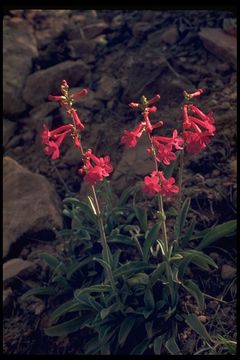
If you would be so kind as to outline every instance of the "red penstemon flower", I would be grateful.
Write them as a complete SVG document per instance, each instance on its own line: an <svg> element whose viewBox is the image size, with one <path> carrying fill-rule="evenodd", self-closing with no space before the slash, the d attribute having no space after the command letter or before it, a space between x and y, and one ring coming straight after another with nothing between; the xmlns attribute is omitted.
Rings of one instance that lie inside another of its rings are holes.
<svg viewBox="0 0 240 360"><path fill-rule="evenodd" d="M124 130L124 134L120 140L123 145L124 143L127 148L132 148L136 146L137 142L137 138L139 138L141 137L143 130L144 132L145 123L142 122L137 125L137 127L132 131Z"/></svg>
<svg viewBox="0 0 240 360"><path fill-rule="evenodd" d="M172 176L168 179L165 178L162 171L154 171L149 175L151 176L147 176L144 178L144 182L143 191L146 192L149 196L153 196L158 193L159 193L163 196L170 197L174 194L179 192L179 190L178 186L174 185L175 181L175 180Z"/></svg>
<svg viewBox="0 0 240 360"><path fill-rule="evenodd" d="M79 173L85 173L84 180L87 184L91 185L95 185L99 182L103 181L104 177L107 177L113 171L113 167L110 163L110 157L108 156L98 158L93 154L91 149L89 149L85 152L83 160L84 164L83 168L79 169ZM90 162L93 161L94 165Z"/></svg>
<svg viewBox="0 0 240 360"><path fill-rule="evenodd" d="M193 154L197 154L201 151L204 150L209 143L211 138L214 134L216 128L213 124L215 121L212 115L212 112L207 115L202 112L199 108L192 104L188 105L184 105L183 110L184 119L183 124L184 131L183 134L186 144L186 149ZM188 111L196 115L195 116L189 115ZM203 92L199 89L198 95ZM199 118L195 117L199 115Z"/></svg>
<svg viewBox="0 0 240 360"><path fill-rule="evenodd" d="M156 157L157 161L161 162L166 165L169 165L171 162L172 161L176 159L176 157L175 153L172 152L172 145L170 144L165 145L158 143L157 148L157 152Z"/></svg>

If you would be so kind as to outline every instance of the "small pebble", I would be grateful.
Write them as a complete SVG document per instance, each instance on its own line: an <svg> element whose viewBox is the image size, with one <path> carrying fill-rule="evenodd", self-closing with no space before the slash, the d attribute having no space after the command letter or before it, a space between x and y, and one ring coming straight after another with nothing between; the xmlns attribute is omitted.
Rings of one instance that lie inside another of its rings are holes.
<svg viewBox="0 0 240 360"><path fill-rule="evenodd" d="M221 174L220 170L216 169L215 168L212 172L212 177L217 177Z"/></svg>
<svg viewBox="0 0 240 360"><path fill-rule="evenodd" d="M236 275L236 268L233 267L227 264L225 264L222 266L221 275L222 279L226 280L230 280L233 279Z"/></svg>

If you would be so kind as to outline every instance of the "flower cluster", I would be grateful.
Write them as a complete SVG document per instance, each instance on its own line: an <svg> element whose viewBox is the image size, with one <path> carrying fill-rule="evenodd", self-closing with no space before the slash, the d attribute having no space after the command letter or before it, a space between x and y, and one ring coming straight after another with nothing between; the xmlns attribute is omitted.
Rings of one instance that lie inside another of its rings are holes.
<svg viewBox="0 0 240 360"><path fill-rule="evenodd" d="M52 160L59 158L60 154L59 148L66 136L70 135L73 138L75 147L79 148L84 164L83 168L79 170L79 173L85 173L84 181L90 185L94 185L103 180L104 177L109 176L109 174L113 169L108 156L98 158L93 154L91 148L84 153L80 138L80 133L85 127L79 117L75 108L73 108L73 103L75 99L87 94L87 89L83 89L79 92L74 94L69 95L69 85L64 79L61 84L61 91L62 95L58 96L53 95L49 95L48 98L51 101L55 101L59 102L61 106L66 108L66 113L71 117L72 123L58 127L57 129L50 131L46 125L44 125L44 129L41 135L42 143L45 145L44 152L47 156L51 156Z"/></svg>
<svg viewBox="0 0 240 360"><path fill-rule="evenodd" d="M158 94L149 100L143 96L140 103L131 102L129 106L134 109L139 109L142 111L143 119L133 131L124 130L124 134L121 139L121 143L125 145L128 148L132 148L136 146L138 137L139 139L145 130L148 134L151 146L146 150L151 153L152 153L156 160L156 161L161 162L165 165L169 165L172 161L176 159L176 155L172 149L179 150L183 149L184 140L178 134L177 130L175 128L171 137L157 136L152 135L153 130L162 126L164 121L160 121L155 124L152 124L149 117L149 114L157 111L157 107L148 105L151 105L160 99L160 95ZM179 191L178 187L174 185L175 180L174 178L166 179L161 171L155 171L151 172L151 176L146 176L144 179L144 184L143 191L147 193L149 196L153 196L157 193L159 193L163 196L168 196Z"/></svg>
<svg viewBox="0 0 240 360"><path fill-rule="evenodd" d="M90 185L95 185L106 177L113 171L113 167L110 163L110 157L108 156L98 158L93 154L91 149L89 149L85 152L83 160L84 164L84 166L83 167L79 169L79 173L81 174L85 173L84 181Z"/></svg>
<svg viewBox="0 0 240 360"><path fill-rule="evenodd" d="M140 110L143 117L143 119L137 126L133 131L124 130L124 134L121 139L121 143L125 145L128 148L133 148L135 147L137 143L137 139L140 138L144 131L146 131L150 134L151 134L153 130L162 126L164 121L160 121L155 124L151 124L150 117L149 119L149 114L157 111L157 107L155 106L148 106L156 102L160 99L160 95L158 93L156 96L149 100L147 100L147 98L143 96L141 100L143 101L140 103L131 102L129 105L131 108Z"/></svg>
<svg viewBox="0 0 240 360"><path fill-rule="evenodd" d="M215 121L212 115L212 112L206 115L199 108L192 104L185 104L183 107L183 115L184 119L183 124L183 136L187 145L185 149L193 154L197 154L201 151L204 150L209 143L211 139L214 135L215 130L215 126L213 125ZM185 95L187 99L191 99L192 97L200 95L204 91L200 88L196 93L192 94L187 94L185 91Z"/></svg>
<svg viewBox="0 0 240 360"><path fill-rule="evenodd" d="M162 171L154 171L149 175L151 176L146 176L144 179L144 184L143 191L147 193L149 196L153 196L159 193L163 196L169 197L173 195L174 193L178 193L180 191L179 190L178 186L174 185L175 181L175 180L172 176L168 179L165 178Z"/></svg>

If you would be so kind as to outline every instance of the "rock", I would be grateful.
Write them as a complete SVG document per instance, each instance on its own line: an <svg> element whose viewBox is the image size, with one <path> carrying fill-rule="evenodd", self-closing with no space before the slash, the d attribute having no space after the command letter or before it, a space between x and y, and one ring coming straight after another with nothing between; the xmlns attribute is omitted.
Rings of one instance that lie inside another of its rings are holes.
<svg viewBox="0 0 240 360"><path fill-rule="evenodd" d="M160 37L161 41L162 41L170 45L172 45L176 43L178 39L178 31L176 26L172 26L170 27L162 33Z"/></svg>
<svg viewBox="0 0 240 360"><path fill-rule="evenodd" d="M69 52L70 57L74 59L79 58L80 58L86 61L89 56L93 50L95 46L94 42L93 41L89 42L88 40L76 39L77 40L72 40L68 42Z"/></svg>
<svg viewBox="0 0 240 360"><path fill-rule="evenodd" d="M21 135L19 134L11 138L11 140L7 143L6 148L6 149L13 148L19 145L19 144L21 140Z"/></svg>
<svg viewBox="0 0 240 360"><path fill-rule="evenodd" d="M96 98L103 100L108 100L112 98L117 96L121 87L119 80L118 80L115 78L106 74L104 74L100 79L96 93Z"/></svg>
<svg viewBox="0 0 240 360"><path fill-rule="evenodd" d="M10 21L3 21L3 113L10 116L21 113L26 109L26 105L22 96L22 90L25 84L26 80L32 69L32 60L38 55L36 39L35 39L32 26L27 22L22 19L19 23L10 23Z"/></svg>
<svg viewBox="0 0 240 360"><path fill-rule="evenodd" d="M62 80L64 79L68 81L70 87L74 86L80 81L86 79L86 75L89 69L87 65L81 60L75 61L67 61L53 66L47 69L41 70L34 73L30 75L27 79L25 87L23 91L23 97L27 104L34 106L40 105L43 101L47 99L48 95L51 94L56 95L60 93L60 85Z"/></svg>
<svg viewBox="0 0 240 360"><path fill-rule="evenodd" d="M30 130L29 130L25 132L24 132L21 137L24 142L31 141L34 137L34 132Z"/></svg>
<svg viewBox="0 0 240 360"><path fill-rule="evenodd" d="M12 280L17 276L18 277L25 277L25 278L35 270L35 264L29 261L18 258L14 258L14 259L9 260L3 264L3 284L9 283Z"/></svg>
<svg viewBox="0 0 240 360"><path fill-rule="evenodd" d="M4 118L3 119L3 146L5 147L8 142L14 134L14 132L16 128L16 123L8 120Z"/></svg>
<svg viewBox="0 0 240 360"><path fill-rule="evenodd" d="M236 268L233 267L227 264L225 264L222 266L221 275L222 279L226 280L230 280L233 279L236 275Z"/></svg>
<svg viewBox="0 0 240 360"><path fill-rule="evenodd" d="M44 176L35 174L21 166L16 161L11 158L6 156L3 160L3 247L3 257L7 256L10 250L12 244L16 242L20 237L26 233L32 233L44 230L49 230L53 231L62 227L62 219L60 211L60 205L58 196L52 186Z"/></svg>
<svg viewBox="0 0 240 360"><path fill-rule="evenodd" d="M6 288L8 289L3 290L3 304L2 304L4 315L6 314L6 310L8 312L11 305L12 305L13 299L13 293L11 288Z"/></svg>
<svg viewBox="0 0 240 360"><path fill-rule="evenodd" d="M236 37L226 34L222 29L218 28L202 28L200 32L199 31L199 36L202 41L204 46L208 50L221 60L225 59L224 60L230 63L234 66L234 69L236 69L237 54Z"/></svg>
<svg viewBox="0 0 240 360"><path fill-rule="evenodd" d="M33 119L39 120L52 113L55 109L59 108L59 103L57 102L50 102L50 101L42 104L33 108L29 113L30 117Z"/></svg>
<svg viewBox="0 0 240 360"><path fill-rule="evenodd" d="M108 28L108 24L104 21L100 20L96 21L84 26L74 25L71 30L68 31L68 38L71 40L76 40L80 39L85 40L89 40L94 38L102 33Z"/></svg>
<svg viewBox="0 0 240 360"><path fill-rule="evenodd" d="M231 106L230 102L225 101L223 102L220 104L219 103L218 109L221 110L227 110L231 108Z"/></svg>
<svg viewBox="0 0 240 360"><path fill-rule="evenodd" d="M137 179L141 179L142 180L144 176L148 175L153 170L154 166L153 161L150 154L146 150L149 146L149 142L145 134L139 139L137 146L135 148L129 149L124 150L122 157L115 170L111 178L111 184L113 189L116 193L118 195L126 188L135 184Z"/></svg>
<svg viewBox="0 0 240 360"><path fill-rule="evenodd" d="M78 148L74 147L70 147L67 151L63 158L62 159L63 163L69 166L78 165L79 165L80 168L81 161L81 157L82 158Z"/></svg>

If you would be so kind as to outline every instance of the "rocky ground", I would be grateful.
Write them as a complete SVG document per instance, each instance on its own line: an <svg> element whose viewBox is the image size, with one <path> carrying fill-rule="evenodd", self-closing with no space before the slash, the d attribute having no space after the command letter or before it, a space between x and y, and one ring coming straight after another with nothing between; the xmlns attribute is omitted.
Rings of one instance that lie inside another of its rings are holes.
<svg viewBox="0 0 240 360"><path fill-rule="evenodd" d="M148 97L160 92L161 98L158 104L160 118L165 120L164 131L181 127L182 116L180 108L183 90L193 91L197 88L204 88L205 92L199 101L200 108L205 112L213 111L216 122L216 135L206 152L187 160L184 175L184 192L192 197L192 206L197 216L199 228L219 223L236 218L236 104L237 98L236 81L236 18L233 13L224 11L183 11L97 10L12 10L6 13L3 24L3 135L4 157L3 165L4 205L3 267L4 343L4 353L29 354L82 353L82 347L74 334L67 338L50 339L43 335L42 330L48 322L48 309L42 300L21 301L21 295L30 287L37 285L46 278L46 268L37 255L44 250L58 255L63 245L55 237L55 231L64 227L60 201L68 194L83 194L85 190L77 170L80 164L78 153L67 139L61 148L61 158L53 162L43 155L40 135L44 123L52 129L65 121L64 113L57 103L47 102L48 94L59 94L59 86L62 79L66 79L74 90L86 87L90 93L77 101L80 116L86 126L83 141L86 147L91 147L98 155L109 154L115 169L111 178L112 188L118 196L126 186L132 185L148 173L151 166L147 153L140 150L144 143L131 150L124 150L119 141L123 130L133 128L137 122L134 113L128 106L129 101L138 101L142 94ZM219 304L209 300L207 320L216 331L222 326L231 339L236 335L234 305L235 293L236 257L235 244L224 243L213 249L211 255L220 266L204 282L205 290L227 302ZM189 354L198 349L194 336L183 332L182 336L184 352Z"/></svg>

